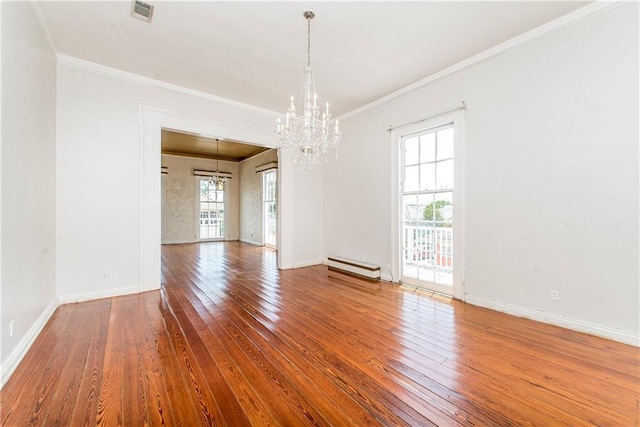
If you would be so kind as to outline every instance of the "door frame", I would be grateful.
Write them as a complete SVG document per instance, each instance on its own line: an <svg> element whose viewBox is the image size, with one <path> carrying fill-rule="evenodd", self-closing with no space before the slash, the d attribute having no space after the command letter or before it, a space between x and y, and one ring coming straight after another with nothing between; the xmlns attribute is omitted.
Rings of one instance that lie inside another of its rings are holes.
<svg viewBox="0 0 640 427"><path fill-rule="evenodd" d="M139 105L138 116L140 127L140 176L139 187L140 199L139 220L140 226L139 267L139 290L142 292L159 288L161 283L161 186L161 129L166 128L214 137L224 137L263 147L275 148L276 139L274 133L209 120L147 106ZM278 262L279 268L286 268L292 261L288 258L293 256L291 235L284 236L278 233L278 246L283 249L279 253ZM288 161L283 161L278 171L278 179L282 186L291 186L293 178L291 170L292 166ZM279 214L279 221L282 221L283 212L288 215L292 201L288 192L280 192L278 200ZM284 203L288 209L281 208Z"/></svg>

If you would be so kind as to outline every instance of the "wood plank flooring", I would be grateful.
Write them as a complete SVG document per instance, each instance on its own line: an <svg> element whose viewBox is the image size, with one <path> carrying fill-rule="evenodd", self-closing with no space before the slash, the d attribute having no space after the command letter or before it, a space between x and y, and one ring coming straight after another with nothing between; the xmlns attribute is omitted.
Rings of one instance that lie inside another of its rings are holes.
<svg viewBox="0 0 640 427"><path fill-rule="evenodd" d="M372 283L329 274L324 265L278 272L274 251L236 242L163 246L162 290L59 307L0 395L0 419L3 426L68 426L217 425L328 426L401 425L424 426L549 426L564 425L637 426L639 422L639 352L638 348L436 297L390 283Z"/></svg>

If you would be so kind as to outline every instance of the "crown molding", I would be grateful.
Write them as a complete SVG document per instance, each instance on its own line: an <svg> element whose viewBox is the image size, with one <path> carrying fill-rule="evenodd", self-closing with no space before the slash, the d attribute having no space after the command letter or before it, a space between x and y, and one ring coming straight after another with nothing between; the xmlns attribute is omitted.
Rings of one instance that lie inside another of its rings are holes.
<svg viewBox="0 0 640 427"><path fill-rule="evenodd" d="M124 71L85 60L59 53L56 55L58 64L67 66L127 81L166 89L175 92L197 97L231 106L237 108L271 117L278 117L279 113L273 111L221 97L197 90L191 89L133 73Z"/></svg>
<svg viewBox="0 0 640 427"><path fill-rule="evenodd" d="M391 93L362 106L341 115L337 119L342 120L387 103L403 95L415 92L440 80L500 55L512 49L533 41L613 7L629 2L630 0L597 0L592 3L513 38L475 55Z"/></svg>
<svg viewBox="0 0 640 427"><path fill-rule="evenodd" d="M47 26L38 4L35 0L30 0L28 1L34 12L48 44L53 53L57 52L53 39Z"/></svg>

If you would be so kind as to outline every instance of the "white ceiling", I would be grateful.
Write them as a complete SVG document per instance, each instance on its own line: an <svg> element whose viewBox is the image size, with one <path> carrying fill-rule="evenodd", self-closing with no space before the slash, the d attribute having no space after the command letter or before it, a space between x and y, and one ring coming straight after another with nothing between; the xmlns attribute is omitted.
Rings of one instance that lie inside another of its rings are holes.
<svg viewBox="0 0 640 427"><path fill-rule="evenodd" d="M236 2L171 2L146 0L156 7L151 25L129 16L131 3L115 1L39 2L38 6L58 53L275 111L286 111L290 94L299 97L306 52L306 21L302 15L305 10L312 10L317 14L312 23L312 63L320 103L330 101L334 115L339 115L377 99L587 4L583 1L421 2Z"/></svg>

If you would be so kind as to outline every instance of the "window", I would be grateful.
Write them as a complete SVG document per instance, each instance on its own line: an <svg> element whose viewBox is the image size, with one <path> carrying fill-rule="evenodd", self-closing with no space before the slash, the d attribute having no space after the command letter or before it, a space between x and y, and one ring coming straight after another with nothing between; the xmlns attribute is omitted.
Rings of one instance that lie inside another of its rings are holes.
<svg viewBox="0 0 640 427"><path fill-rule="evenodd" d="M454 203L454 125L450 124L406 136L401 139L401 154L402 184L401 197L402 245L401 264L403 281L425 287L452 295L454 252L454 225L453 221Z"/></svg>
<svg viewBox="0 0 640 427"><path fill-rule="evenodd" d="M215 181L201 176L199 179L199 240L218 240L224 238L224 228L225 184L223 183L216 185Z"/></svg>
<svg viewBox="0 0 640 427"><path fill-rule="evenodd" d="M276 247L277 237L277 177L276 170L270 170L263 173L263 204L264 202L263 216L264 242L265 246Z"/></svg>

